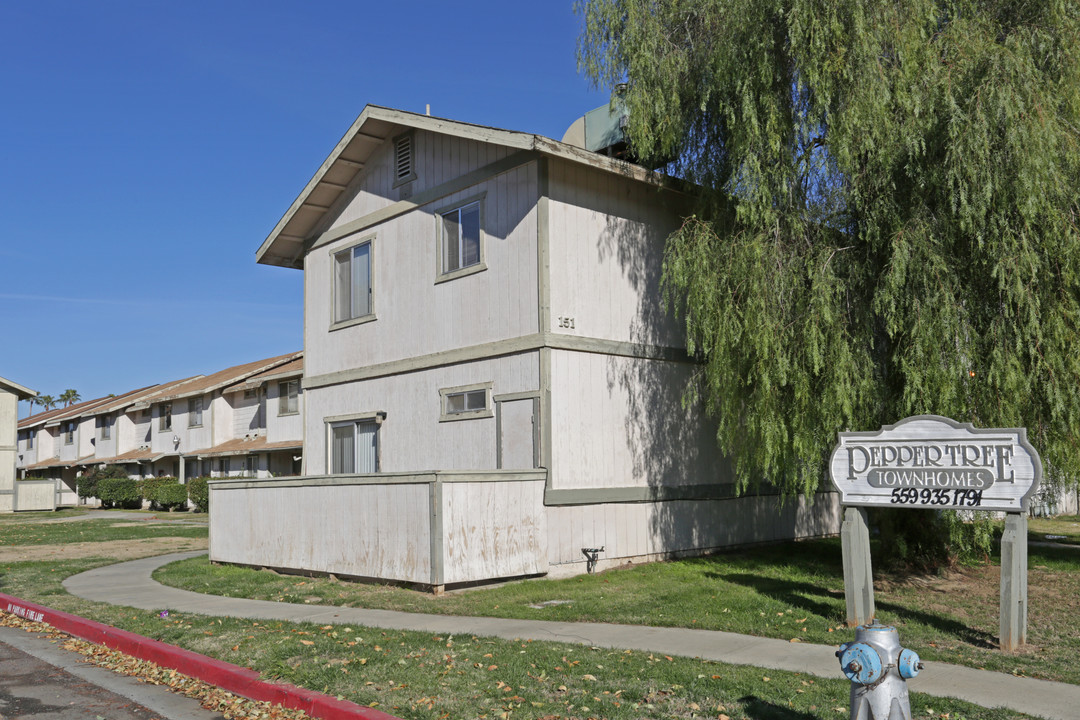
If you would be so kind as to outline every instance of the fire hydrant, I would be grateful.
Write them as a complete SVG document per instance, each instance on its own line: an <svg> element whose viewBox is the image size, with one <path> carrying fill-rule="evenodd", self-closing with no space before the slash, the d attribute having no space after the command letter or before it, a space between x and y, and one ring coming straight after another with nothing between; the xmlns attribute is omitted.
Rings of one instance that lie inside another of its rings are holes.
<svg viewBox="0 0 1080 720"><path fill-rule="evenodd" d="M842 670L851 682L850 705L850 720L912 720L908 689L905 680L914 678L923 667L916 652L901 647L896 628L875 623L857 627L855 641L842 644L836 652Z"/></svg>

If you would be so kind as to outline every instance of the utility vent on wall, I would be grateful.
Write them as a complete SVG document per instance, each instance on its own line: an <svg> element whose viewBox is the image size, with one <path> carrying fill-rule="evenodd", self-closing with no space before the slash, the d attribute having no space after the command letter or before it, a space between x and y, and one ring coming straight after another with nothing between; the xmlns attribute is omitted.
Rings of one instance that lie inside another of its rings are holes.
<svg viewBox="0 0 1080 720"><path fill-rule="evenodd" d="M405 182L412 179L413 172L412 151L412 135L405 135L398 138L395 142L395 182Z"/></svg>

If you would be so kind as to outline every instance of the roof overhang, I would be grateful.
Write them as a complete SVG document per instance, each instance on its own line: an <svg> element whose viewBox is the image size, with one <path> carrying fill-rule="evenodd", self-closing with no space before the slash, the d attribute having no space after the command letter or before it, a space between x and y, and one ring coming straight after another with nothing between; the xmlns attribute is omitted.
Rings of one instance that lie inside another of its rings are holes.
<svg viewBox="0 0 1080 720"><path fill-rule="evenodd" d="M19 384L2 377L0 377L0 387L16 395L19 400L25 400L37 396L37 392Z"/></svg>
<svg viewBox="0 0 1080 720"><path fill-rule="evenodd" d="M538 135L477 125L372 105L367 105L256 252L258 263L301 269L305 253L350 200L353 189L371 155L386 141L410 129L415 129L530 151L579 163L645 182L675 186L666 182L661 175L645 168Z"/></svg>

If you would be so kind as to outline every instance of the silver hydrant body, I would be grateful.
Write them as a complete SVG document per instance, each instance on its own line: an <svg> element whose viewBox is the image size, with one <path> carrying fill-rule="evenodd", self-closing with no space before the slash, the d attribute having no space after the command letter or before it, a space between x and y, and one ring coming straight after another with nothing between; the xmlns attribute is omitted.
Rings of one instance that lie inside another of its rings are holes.
<svg viewBox="0 0 1080 720"><path fill-rule="evenodd" d="M850 720L912 720L908 690L906 680L915 677L923 666L916 652L901 647L896 628L875 623L857 627L855 641L841 645L836 653L844 673L851 682L850 707Z"/></svg>

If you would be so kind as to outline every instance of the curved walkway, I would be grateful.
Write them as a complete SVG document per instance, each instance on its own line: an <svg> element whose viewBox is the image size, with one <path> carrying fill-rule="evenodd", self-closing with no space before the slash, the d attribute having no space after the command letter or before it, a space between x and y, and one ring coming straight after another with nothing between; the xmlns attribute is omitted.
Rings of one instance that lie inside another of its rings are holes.
<svg viewBox="0 0 1080 720"><path fill-rule="evenodd" d="M150 578L153 571L162 565L206 553L188 552L142 559L103 567L69 577L63 583L68 592L86 599L154 611L166 609L210 615L300 622L354 624L383 628L446 634L486 635L504 638L542 640L663 653L798 672L835 679L841 676L834 646L797 643L717 631L606 624L433 615L382 610L295 604L207 595L164 586ZM1076 720L1080 706L1080 686L1032 679L930 661L921 675L908 683L912 691L957 698L987 707L1003 707L1056 720Z"/></svg>

